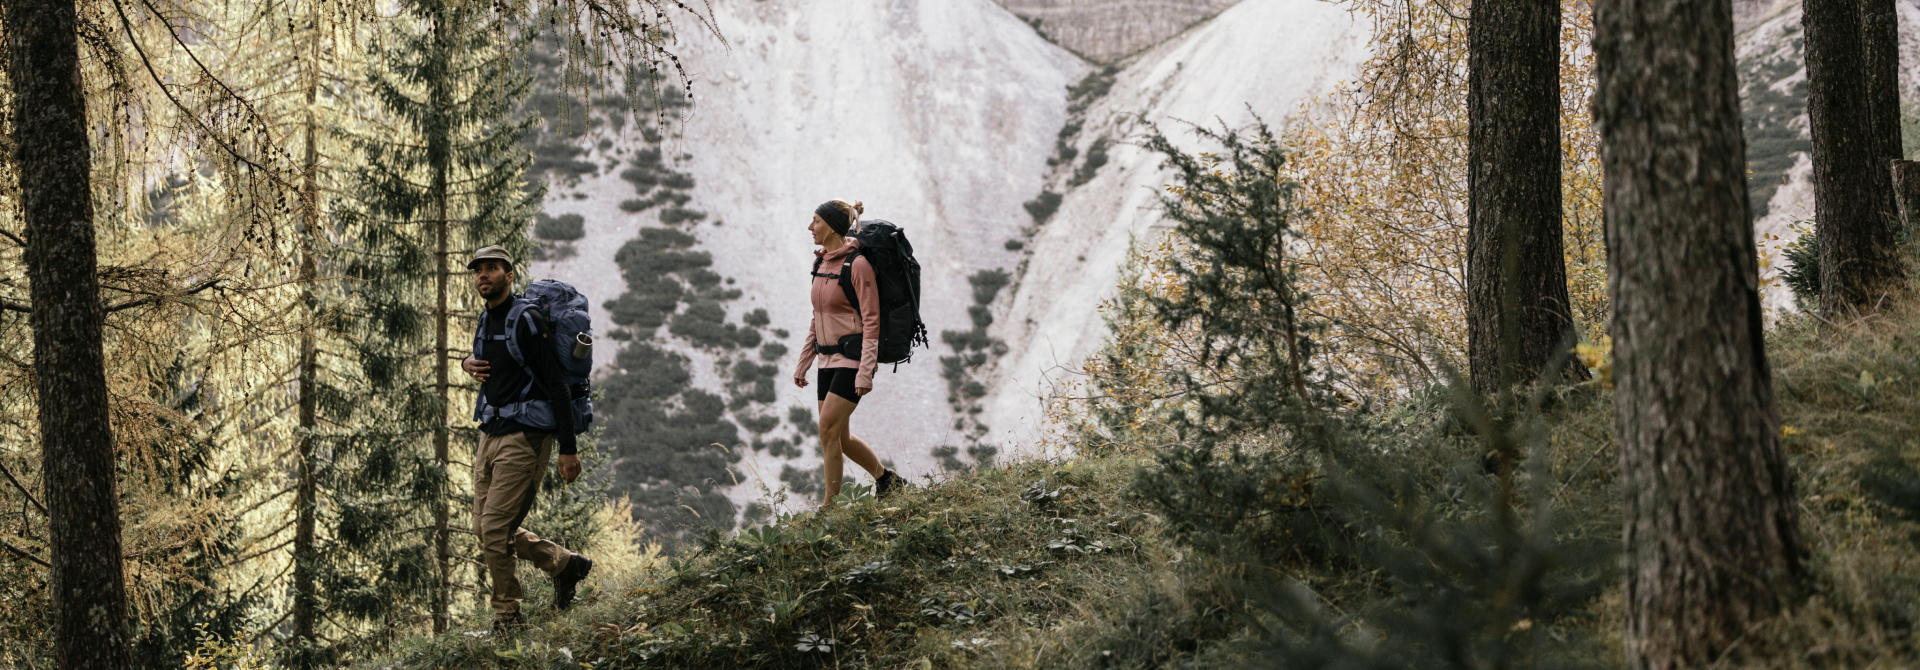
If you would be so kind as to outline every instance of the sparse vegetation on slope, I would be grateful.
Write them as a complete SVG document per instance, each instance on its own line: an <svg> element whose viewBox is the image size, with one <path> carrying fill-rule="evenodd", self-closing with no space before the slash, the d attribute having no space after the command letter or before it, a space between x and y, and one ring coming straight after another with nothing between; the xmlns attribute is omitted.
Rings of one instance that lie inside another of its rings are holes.
<svg viewBox="0 0 1920 670"><path fill-rule="evenodd" d="M1544 616L1497 618L1499 591L1470 589L1476 579L1514 576L1496 568L1504 545L1471 542L1493 527L1500 477L1489 472L1487 446L1455 400L1437 392L1354 417L1350 438L1380 453L1373 472L1330 477L1269 444L1249 441L1240 457L1132 444L1071 463L1026 462L965 475L881 502L856 494L830 513L788 517L730 538L710 533L698 550L655 569L603 576L582 606L506 640L457 634L415 643L367 667L420 668L874 667L1057 668L1242 667L1258 661L1285 667L1320 667L1335 659L1389 662L1392 667L1472 667L1498 649L1518 667L1616 666L1620 596L1608 558L1619 529L1610 391L1592 382L1546 393L1534 450L1516 479L1526 526L1551 505L1559 533L1546 541L1562 548L1532 578L1564 598ZM1909 569L1920 533L1920 447L1920 316L1909 313L1848 336L1822 336L1808 323L1791 323L1774 332L1771 352L1818 585L1801 607L1755 634L1752 651L1763 667L1898 667L1915 661L1920 581ZM1456 637L1463 662L1453 663L1433 645ZM1394 493L1367 505L1368 490Z"/></svg>

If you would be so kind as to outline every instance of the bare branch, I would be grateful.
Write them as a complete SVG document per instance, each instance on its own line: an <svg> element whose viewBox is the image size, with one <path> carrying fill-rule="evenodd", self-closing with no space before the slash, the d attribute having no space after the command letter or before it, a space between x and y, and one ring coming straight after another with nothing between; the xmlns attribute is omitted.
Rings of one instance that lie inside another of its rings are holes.
<svg viewBox="0 0 1920 670"><path fill-rule="evenodd" d="M142 298L106 306L103 311L110 313L142 306L153 303L166 296L156 294ZM220 279L208 279L187 289L179 294L179 296L192 295L218 286L221 281Z"/></svg>
<svg viewBox="0 0 1920 670"><path fill-rule="evenodd" d="M52 567L47 561L40 558L3 540L0 540L0 548L4 548L11 552L40 565L51 569Z"/></svg>
<svg viewBox="0 0 1920 670"><path fill-rule="evenodd" d="M38 501L34 497L28 489L21 484L4 464L0 462L0 473L20 491L32 505L40 511L43 516L47 516L49 511Z"/></svg>

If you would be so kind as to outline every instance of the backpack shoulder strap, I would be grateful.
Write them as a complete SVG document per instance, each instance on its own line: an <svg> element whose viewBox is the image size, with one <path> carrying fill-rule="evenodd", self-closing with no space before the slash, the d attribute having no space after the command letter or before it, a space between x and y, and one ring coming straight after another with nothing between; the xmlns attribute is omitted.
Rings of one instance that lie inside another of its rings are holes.
<svg viewBox="0 0 1920 670"><path fill-rule="evenodd" d="M841 271L838 276L839 283L849 303L857 316L860 311L860 304L854 287L852 278L854 261L860 257L860 249L854 249L845 257ZM869 267L873 264L869 260Z"/></svg>
<svg viewBox="0 0 1920 670"><path fill-rule="evenodd" d="M527 322L533 333L537 335L541 333L540 320L533 317L532 303L523 299L516 299L515 304L510 308L506 317L502 336L495 336L500 339L504 339L511 357L524 368L527 364L525 354L518 339L518 326L523 320Z"/></svg>

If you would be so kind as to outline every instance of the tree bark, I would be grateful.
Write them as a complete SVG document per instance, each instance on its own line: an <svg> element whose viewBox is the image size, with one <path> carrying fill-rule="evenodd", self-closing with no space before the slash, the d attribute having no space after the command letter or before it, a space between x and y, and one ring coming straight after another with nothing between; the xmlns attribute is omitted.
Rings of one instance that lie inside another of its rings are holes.
<svg viewBox="0 0 1920 670"><path fill-rule="evenodd" d="M54 650L57 666L72 669L131 668L115 460L103 350L104 313L99 292L90 181L91 157L76 32L77 15L74 0L10 0L6 4L15 147L26 247L24 255L30 286L34 368L47 511Z"/></svg>
<svg viewBox="0 0 1920 670"><path fill-rule="evenodd" d="M1472 4L1469 25L1469 148L1468 309L1470 372L1475 390L1484 393L1535 380L1568 345L1572 327L1562 243L1562 213L1559 68L1561 11L1557 0L1477 0ZM1573 364L1566 371L1584 375L1585 369Z"/></svg>
<svg viewBox="0 0 1920 670"><path fill-rule="evenodd" d="M315 133L319 130L312 109L317 100L319 27L317 9L312 9L305 88L306 111L302 183L299 275L304 320L299 345L299 389L298 404L299 440L294 557L293 639L308 645L316 643L317 596L314 573L319 561L315 539L317 492L314 469L314 433L317 428L317 345L314 331L318 317L315 284L317 280L317 260L314 256L319 214L317 173L318 157ZM307 654L301 654L303 666L312 660Z"/></svg>
<svg viewBox="0 0 1920 670"><path fill-rule="evenodd" d="M1920 229L1920 161L1897 160L1892 162L1890 170L1895 198L1905 229L1910 231Z"/></svg>
<svg viewBox="0 0 1920 670"><path fill-rule="evenodd" d="M428 72L430 121L428 133L428 160L431 172L430 195L434 203L437 258L434 367L439 413L433 435L435 454L442 485L434 503L434 541L437 559L437 582L433 605L434 631L441 634L450 628L449 603L451 591L450 514L446 485L450 459L450 427L447 414L450 404L449 359L449 245L448 194L452 147L453 121L448 110L453 103L453 93L448 84L451 76L449 46L446 39L451 12L443 5L436 4L431 11L433 53Z"/></svg>
<svg viewBox="0 0 1920 670"><path fill-rule="evenodd" d="M1865 87L1864 105L1868 121L1869 141L1874 145L1875 170L1885 170L1889 161L1903 158L1898 74L1900 70L1899 36L1895 0L1860 0L1860 13L1862 25L1862 58Z"/></svg>
<svg viewBox="0 0 1920 670"><path fill-rule="evenodd" d="M1822 289L1821 313L1831 324L1874 309L1905 275L1897 249L1898 233L1892 209L1891 184L1882 139L1875 136L1869 96L1862 98L1869 82L1859 0L1805 0L1803 15L1816 216Z"/></svg>
<svg viewBox="0 0 1920 670"><path fill-rule="evenodd" d="M1626 658L1641 669L1702 667L1724 653L1756 623L1777 612L1805 578L1792 483L1778 439L1779 428L1763 341L1754 238L1746 192L1731 6L1729 0L1606 0L1596 3L1597 121L1599 125L1616 379L1616 431L1625 495Z"/></svg>

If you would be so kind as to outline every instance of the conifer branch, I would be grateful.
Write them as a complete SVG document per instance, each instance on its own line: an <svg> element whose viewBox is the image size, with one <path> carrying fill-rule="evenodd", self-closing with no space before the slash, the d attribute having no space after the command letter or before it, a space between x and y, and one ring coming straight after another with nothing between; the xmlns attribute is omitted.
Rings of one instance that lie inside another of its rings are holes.
<svg viewBox="0 0 1920 670"><path fill-rule="evenodd" d="M114 0L113 4L122 26L126 31L129 43L139 57L144 68L166 98L180 111L187 112L192 109L180 100L159 73L155 70L150 58L134 33L132 24L120 0ZM280 181L278 173L249 159L237 148L228 143L223 135L210 126L197 114L187 113L190 118L230 156L251 168L269 176L276 182ZM167 30L209 78L217 82L218 78L205 68L180 39L176 31L168 23ZM246 102L221 83L221 88L226 90L257 119L258 115ZM142 0L152 12L151 5ZM156 10L155 16L161 16Z"/></svg>
<svg viewBox="0 0 1920 670"><path fill-rule="evenodd" d="M106 306L103 310L109 313L121 311L150 304L165 296L156 294L142 298ZM217 286L222 281L218 279L208 279L184 291L178 295L182 296L195 294Z"/></svg>

